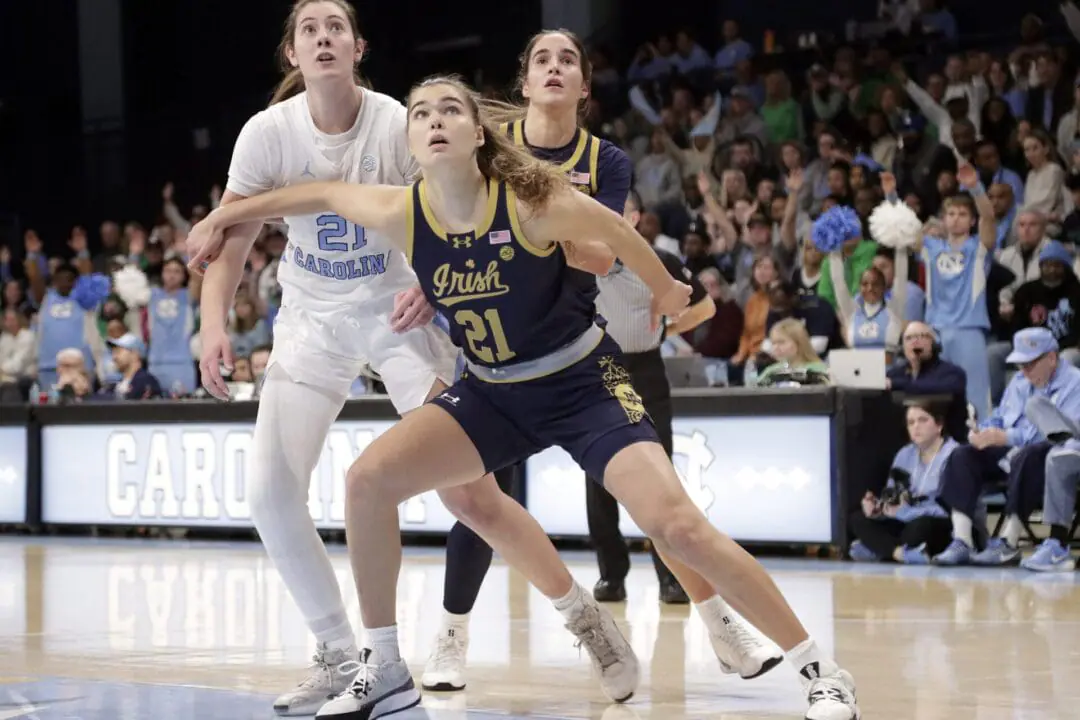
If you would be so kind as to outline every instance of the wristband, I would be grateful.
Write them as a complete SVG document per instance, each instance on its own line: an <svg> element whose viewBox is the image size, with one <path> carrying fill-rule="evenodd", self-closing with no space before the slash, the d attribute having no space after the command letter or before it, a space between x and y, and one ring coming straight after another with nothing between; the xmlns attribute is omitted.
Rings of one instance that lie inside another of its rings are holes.
<svg viewBox="0 0 1080 720"><path fill-rule="evenodd" d="M981 181L977 182L975 186L969 189L969 193L975 198L983 196L986 194L986 189Z"/></svg>
<svg viewBox="0 0 1080 720"><path fill-rule="evenodd" d="M900 201L898 195L894 190L886 195L886 200L891 204L895 204Z"/></svg>

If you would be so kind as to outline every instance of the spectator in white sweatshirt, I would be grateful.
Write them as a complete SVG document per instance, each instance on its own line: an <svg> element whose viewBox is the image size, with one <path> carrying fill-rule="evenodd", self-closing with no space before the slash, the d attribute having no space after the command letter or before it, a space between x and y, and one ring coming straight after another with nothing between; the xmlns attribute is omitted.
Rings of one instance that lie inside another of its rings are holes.
<svg viewBox="0 0 1080 720"><path fill-rule="evenodd" d="M1024 205L1026 209L1038 210L1046 217L1048 235L1057 236L1065 213L1064 169L1054 161L1053 144L1048 133L1036 127L1023 141L1024 154L1029 167L1025 182Z"/></svg>
<svg viewBox="0 0 1080 720"><path fill-rule="evenodd" d="M0 402L11 399L21 401L25 399L20 383L36 375L37 365L35 333L28 326L27 317L16 307L10 307L4 311L2 331L0 335Z"/></svg>

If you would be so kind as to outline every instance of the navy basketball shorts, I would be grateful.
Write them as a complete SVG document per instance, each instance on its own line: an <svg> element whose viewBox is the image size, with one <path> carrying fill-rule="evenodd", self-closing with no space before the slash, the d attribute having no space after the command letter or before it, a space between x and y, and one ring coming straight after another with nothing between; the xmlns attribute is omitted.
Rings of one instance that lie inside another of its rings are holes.
<svg viewBox="0 0 1080 720"><path fill-rule="evenodd" d="M608 462L622 449L638 442L660 442L654 426L619 359L621 352L617 344L607 334L590 354L570 367L553 374L522 382L488 383L467 372L458 382L431 401L449 413L465 431L481 456L486 472L492 472L521 461L552 446L562 447L591 478L602 479Z"/></svg>

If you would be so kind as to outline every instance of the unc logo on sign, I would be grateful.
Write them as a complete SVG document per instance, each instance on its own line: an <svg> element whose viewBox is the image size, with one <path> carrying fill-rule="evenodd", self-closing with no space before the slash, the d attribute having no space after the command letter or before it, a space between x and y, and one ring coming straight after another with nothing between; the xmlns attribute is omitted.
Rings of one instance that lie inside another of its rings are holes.
<svg viewBox="0 0 1080 720"><path fill-rule="evenodd" d="M964 270L965 264L965 259L963 253L943 253L938 256L936 263L937 270L944 276L949 277L959 276Z"/></svg>

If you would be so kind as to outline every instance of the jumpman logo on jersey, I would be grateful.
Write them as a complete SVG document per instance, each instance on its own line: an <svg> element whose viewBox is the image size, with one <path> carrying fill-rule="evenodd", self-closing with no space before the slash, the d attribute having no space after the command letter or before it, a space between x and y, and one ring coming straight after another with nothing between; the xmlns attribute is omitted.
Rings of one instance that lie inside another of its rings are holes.
<svg viewBox="0 0 1080 720"><path fill-rule="evenodd" d="M308 160L305 165L304 171L302 172L301 177L308 177L315 178L314 173L310 169L310 165L311 161Z"/></svg>

